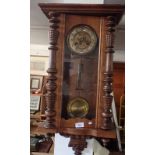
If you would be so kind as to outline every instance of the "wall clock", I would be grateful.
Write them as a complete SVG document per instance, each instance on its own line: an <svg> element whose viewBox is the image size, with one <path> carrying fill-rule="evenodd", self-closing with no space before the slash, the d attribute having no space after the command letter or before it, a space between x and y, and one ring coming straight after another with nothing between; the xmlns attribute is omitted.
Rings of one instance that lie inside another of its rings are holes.
<svg viewBox="0 0 155 155"><path fill-rule="evenodd" d="M47 71L48 75L48 82L46 85L47 92L46 97L47 110L45 111L46 117L44 124L44 128L46 128L48 132L55 133L57 132L65 136L71 137L68 145L75 151L75 155L81 155L82 150L88 145L85 139L95 137L104 143L104 145L111 139L115 139L116 137L115 129L111 120L112 116L111 110L112 94L111 96L112 88L113 62L113 57L114 49L113 51L114 30L124 12L124 6L120 5L78 4L48 4L41 3L39 5L49 20L50 26L49 34L50 45L49 50L50 52L49 67Z"/></svg>

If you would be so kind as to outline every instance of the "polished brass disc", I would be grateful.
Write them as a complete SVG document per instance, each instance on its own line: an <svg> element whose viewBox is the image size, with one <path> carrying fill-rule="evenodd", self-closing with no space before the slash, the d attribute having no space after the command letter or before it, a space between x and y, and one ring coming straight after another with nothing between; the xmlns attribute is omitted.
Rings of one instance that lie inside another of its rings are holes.
<svg viewBox="0 0 155 155"><path fill-rule="evenodd" d="M79 97L77 97L69 101L68 106L67 104L67 109L68 115L71 117L75 117L73 118L79 117L81 118L87 115L89 109L89 105L87 101L83 98Z"/></svg>

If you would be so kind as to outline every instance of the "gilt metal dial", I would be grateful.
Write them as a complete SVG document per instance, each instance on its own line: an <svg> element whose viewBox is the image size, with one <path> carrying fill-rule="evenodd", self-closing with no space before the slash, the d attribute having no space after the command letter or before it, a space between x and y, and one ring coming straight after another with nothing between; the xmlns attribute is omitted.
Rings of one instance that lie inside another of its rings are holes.
<svg viewBox="0 0 155 155"><path fill-rule="evenodd" d="M84 25L79 25L75 27L70 31L70 32L67 37L67 44L70 50L75 53L77 54L84 55L91 52L95 49L97 42L97 36L95 32L91 27Z"/></svg>
<svg viewBox="0 0 155 155"><path fill-rule="evenodd" d="M77 98L72 98L74 99L70 100L67 106L67 111L69 115L70 116L75 118L76 117L81 117L81 118L87 115L89 109L89 105L88 103L84 98L80 97L75 97Z"/></svg>

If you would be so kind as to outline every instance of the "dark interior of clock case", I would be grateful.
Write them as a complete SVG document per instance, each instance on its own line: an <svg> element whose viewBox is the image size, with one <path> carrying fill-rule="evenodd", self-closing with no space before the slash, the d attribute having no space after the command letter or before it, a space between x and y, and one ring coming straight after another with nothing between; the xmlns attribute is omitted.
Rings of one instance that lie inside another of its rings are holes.
<svg viewBox="0 0 155 155"><path fill-rule="evenodd" d="M62 109L62 114L63 118L67 119L71 117L68 115L67 108L68 105L71 100L77 98L75 97L80 97L84 99L88 102L89 108L88 115L87 113L86 118L90 119L95 117L95 111L96 111L95 107L97 98L97 93L96 95L97 89L97 78L98 58L98 51L97 49L95 50L90 54L86 56L79 56L72 54L66 47L64 63L63 84L63 88ZM79 78L78 74L79 70L81 75L80 79L77 78Z"/></svg>
<svg viewBox="0 0 155 155"><path fill-rule="evenodd" d="M98 58L99 52L98 46L98 42L94 50L89 53L82 55L72 52L68 47L66 42L65 40L65 45L63 65L64 70L63 74L62 101L62 110L61 115L64 119L68 119L72 118L68 111L69 104L75 99L77 98L81 98L85 100L88 104L88 110L85 115L84 118L89 119L94 119L96 116L97 93L97 86ZM65 27L67 27L66 34L67 35L69 29L77 25L69 25ZM79 24L89 24L86 22L87 23L81 22L83 23L76 23ZM84 116L80 116L81 118ZM89 25L91 25L90 22ZM71 108L74 109L74 108L75 107ZM78 113L77 116L78 118Z"/></svg>

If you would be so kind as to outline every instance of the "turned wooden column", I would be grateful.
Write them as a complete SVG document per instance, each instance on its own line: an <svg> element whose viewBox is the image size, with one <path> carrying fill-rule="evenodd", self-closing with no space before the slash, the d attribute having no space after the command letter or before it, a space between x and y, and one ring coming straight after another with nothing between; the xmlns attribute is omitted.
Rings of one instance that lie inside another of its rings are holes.
<svg viewBox="0 0 155 155"><path fill-rule="evenodd" d="M104 102L104 106L102 115L103 119L103 124L101 128L104 129L111 129L112 127L112 119L111 121L112 114L111 107L113 96L111 95L112 91L113 72L113 52L114 54L113 46L114 34L113 34L115 30L114 28L115 24L115 18L112 16L108 16L106 19L106 61L104 75L104 84L103 88L104 94L103 98Z"/></svg>
<svg viewBox="0 0 155 155"><path fill-rule="evenodd" d="M59 20L58 18L59 14L55 12L49 12L49 14L50 20L49 18L50 25L49 38L50 42L49 51L50 52L49 57L49 67L47 71L48 75L47 81L48 81L46 85L47 92L45 96L47 105L47 110L45 112L46 118L44 126L46 128L55 128L56 126L56 111L55 107L56 97L56 89L57 87L56 82L57 78L56 76L57 72L56 63L56 53L58 49L57 45L57 41L59 36L59 31L57 30L59 27Z"/></svg>

